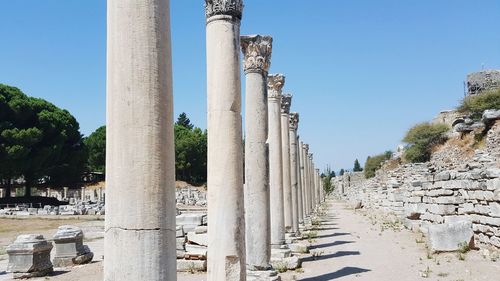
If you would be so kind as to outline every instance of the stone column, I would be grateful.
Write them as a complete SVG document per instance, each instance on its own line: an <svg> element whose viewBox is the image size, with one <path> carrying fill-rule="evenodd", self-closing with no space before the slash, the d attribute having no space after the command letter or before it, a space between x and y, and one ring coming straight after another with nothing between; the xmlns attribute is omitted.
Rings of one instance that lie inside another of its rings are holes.
<svg viewBox="0 0 500 281"><path fill-rule="evenodd" d="M304 209L303 202L302 181L301 159L301 155L302 147L299 136L297 136L296 143L296 158L297 164L296 162L297 178L297 183L298 205L298 223L302 225L304 217L303 212L303 207Z"/></svg>
<svg viewBox="0 0 500 281"><path fill-rule="evenodd" d="M316 206L315 189L315 184L314 169L313 154L311 153L309 153L309 173L310 177L309 178L310 184L311 212L313 212L314 211Z"/></svg>
<svg viewBox="0 0 500 281"><path fill-rule="evenodd" d="M298 184L297 163L297 128L299 120L299 113L290 113L289 118L289 124L290 158L290 172L291 186L292 220L292 234L299 235L298 222L299 217L298 212L299 209L298 204Z"/></svg>
<svg viewBox="0 0 500 281"><path fill-rule="evenodd" d="M309 166L309 164L310 166L308 154L309 146L308 144L304 144L304 152L303 150L304 156L304 161L305 181L305 189L307 212L307 216L310 216L312 208L311 204L310 183L310 171Z"/></svg>
<svg viewBox="0 0 500 281"><path fill-rule="evenodd" d="M245 253L245 233L243 171L242 125L241 110L240 50L240 21L242 16L243 0L205 0L206 26L207 89L208 103L208 118L207 122L208 138L208 176L207 180L208 190L207 198L208 204L208 270L207 281L232 281L245 280L246 276Z"/></svg>
<svg viewBox="0 0 500 281"><path fill-rule="evenodd" d="M244 195L245 199L246 249L246 262L249 276L261 275L263 274L251 271L263 271L271 269L270 262L271 241L270 236L270 200L267 161L268 113L267 106L267 74L269 69L272 49L272 38L268 36L253 35L255 36L241 36L241 44L244 57L244 69L246 77L246 88L245 95L246 99L245 138L245 190Z"/></svg>
<svg viewBox="0 0 500 281"><path fill-rule="evenodd" d="M292 97L290 94L283 94L281 101L281 130L282 152L283 181L284 212L285 233L293 233L292 220L292 201L291 180L290 157L290 150L289 127L289 116Z"/></svg>
<svg viewBox="0 0 500 281"><path fill-rule="evenodd" d="M104 281L129 280L176 280L175 190L172 80L169 0L107 0L107 126L106 191L109 199L106 205L105 238L104 251L106 259L104 267Z"/></svg>
<svg viewBox="0 0 500 281"><path fill-rule="evenodd" d="M281 109L281 92L285 82L285 77L279 73L268 77L268 135L269 157L270 205L271 229L271 247L277 249L285 244L284 212L283 193L282 147L281 140L281 119L280 115Z"/></svg>
<svg viewBox="0 0 500 281"><path fill-rule="evenodd" d="M315 204L319 205L321 203L320 190L320 181L319 179L320 171L321 170L317 169L315 171L316 190L316 197L317 203Z"/></svg>
<svg viewBox="0 0 500 281"><path fill-rule="evenodd" d="M308 198L306 190L307 190L306 179L306 170L305 149L305 145L301 140L300 145L300 162L301 188L303 204L303 218L307 217L308 213Z"/></svg>

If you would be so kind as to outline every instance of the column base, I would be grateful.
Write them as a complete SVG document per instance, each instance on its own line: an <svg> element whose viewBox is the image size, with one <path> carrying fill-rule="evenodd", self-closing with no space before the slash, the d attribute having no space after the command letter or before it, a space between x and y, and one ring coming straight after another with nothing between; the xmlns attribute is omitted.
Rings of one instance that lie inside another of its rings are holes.
<svg viewBox="0 0 500 281"><path fill-rule="evenodd" d="M248 270L247 273L247 281L281 281L281 277L279 276L277 271L273 270L258 271Z"/></svg>
<svg viewBox="0 0 500 281"><path fill-rule="evenodd" d="M277 260L285 258L291 257L291 251L286 245L286 248L278 249L271 249L271 260Z"/></svg>
<svg viewBox="0 0 500 281"><path fill-rule="evenodd" d="M294 243L288 244L289 249L293 252L291 253L304 254L309 253L309 247L307 243L301 242L298 242Z"/></svg>
<svg viewBox="0 0 500 281"><path fill-rule="evenodd" d="M271 258L271 263L274 269L280 272L285 272L288 270L294 270L301 267L302 261L298 256L291 256L279 259L277 259Z"/></svg>

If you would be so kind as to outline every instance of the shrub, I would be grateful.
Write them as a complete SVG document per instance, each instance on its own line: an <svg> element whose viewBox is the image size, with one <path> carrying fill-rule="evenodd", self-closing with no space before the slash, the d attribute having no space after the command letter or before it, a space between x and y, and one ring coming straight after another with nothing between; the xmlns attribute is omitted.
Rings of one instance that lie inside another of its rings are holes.
<svg viewBox="0 0 500 281"><path fill-rule="evenodd" d="M383 162L390 159L392 155L392 151L386 151L385 153L373 156L369 156L365 162L364 171L365 178L371 178L375 176L375 172L380 168Z"/></svg>
<svg viewBox="0 0 500 281"><path fill-rule="evenodd" d="M478 120L482 117L483 112L488 109L500 109L500 88L495 90L491 90L483 92L481 94L470 96L465 97L461 102L461 103L457 109L459 112L464 113L471 114L472 118Z"/></svg>
<svg viewBox="0 0 500 281"><path fill-rule="evenodd" d="M430 160L432 148L436 145L444 143L446 139L445 133L449 130L448 126L441 124L432 124L425 122L416 125L409 130L403 140L405 142L409 144L409 146L405 152L403 157L406 161L414 163L419 162L425 162Z"/></svg>

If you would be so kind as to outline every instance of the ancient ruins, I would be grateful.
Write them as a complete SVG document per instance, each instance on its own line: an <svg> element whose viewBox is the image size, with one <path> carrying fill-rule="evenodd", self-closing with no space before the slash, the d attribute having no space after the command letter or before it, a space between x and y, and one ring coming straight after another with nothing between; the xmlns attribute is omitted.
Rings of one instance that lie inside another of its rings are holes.
<svg viewBox="0 0 500 281"><path fill-rule="evenodd" d="M488 128L484 147L476 150L470 159L461 158L460 151L445 148L434 153L430 162L398 165L404 146L377 171L375 177L367 180L362 172L347 172L326 182L313 154L314 148L307 143L308 136L301 134L301 113L293 111L293 97L303 94L287 88L285 69L272 69L272 48L281 42L271 35L240 35L240 28L244 21L244 0L205 0L207 80L208 179L206 187L184 186L176 189L173 120L173 86L169 0L107 0L107 124L106 187L56 190L47 189L40 194L49 197L56 197L69 204L58 206L1 205L0 216L21 218L34 217L46 219L87 216L104 220L103 279L107 281L129 280L176 281L178 272L206 272L206 281L281 281L286 271L299 272L303 262L321 261L322 249L332 244L319 244L314 240L355 234L329 231L337 229L336 214L328 209L348 202L348 210L376 211L393 215L409 230L422 233L428 242L433 253L458 251L465 246L469 248L500 247L500 111L487 109L479 121L453 111L444 111L432 122L452 126L451 137L462 138L468 133ZM16 278L42 277L52 274L55 268L67 268L68 272L95 259L94 250L86 244L84 231L76 225L64 225L54 229L52 237L35 234L23 234L7 247L8 262L6 271ZM500 88L499 71L484 71L467 76L467 95L480 95L482 91ZM339 277L327 274L316 280L330 280ZM329 255L345 256L358 254L344 251ZM351 275L369 270L351 269ZM246 107L244 122L242 116L242 101ZM354 243L347 240L334 245ZM242 73L246 88L242 91ZM332 184L332 194L325 186Z"/></svg>

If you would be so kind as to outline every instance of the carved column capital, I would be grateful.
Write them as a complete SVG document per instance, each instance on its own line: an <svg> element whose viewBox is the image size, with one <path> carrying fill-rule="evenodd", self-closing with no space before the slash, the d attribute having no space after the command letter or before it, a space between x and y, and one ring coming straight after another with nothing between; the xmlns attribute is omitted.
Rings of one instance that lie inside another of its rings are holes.
<svg viewBox="0 0 500 281"><path fill-rule="evenodd" d="M308 155L309 145L307 144L303 144L303 149L307 150L306 151L306 157Z"/></svg>
<svg viewBox="0 0 500 281"><path fill-rule="evenodd" d="M267 80L268 96L269 99L275 99L279 101L281 100L281 97L282 89L285 83L285 76L281 74L271 74L273 75L269 75Z"/></svg>
<svg viewBox="0 0 500 281"><path fill-rule="evenodd" d="M292 130L297 130L298 128L299 118L299 114L295 112L291 112L293 113L290 113L290 117L289 120L290 124L289 129Z"/></svg>
<svg viewBox="0 0 500 281"><path fill-rule="evenodd" d="M267 76L268 71L270 66L271 55L272 51L272 42L273 40L271 36L251 35L249 36L241 36L241 45L242 51L244 55L244 63L243 65L245 73L257 72Z"/></svg>
<svg viewBox="0 0 500 281"><path fill-rule="evenodd" d="M228 16L234 19L241 20L242 16L243 6L243 0L205 0L205 14L208 23L211 17L216 16Z"/></svg>
<svg viewBox="0 0 500 281"><path fill-rule="evenodd" d="M308 156L310 160L313 160L313 153L309 153Z"/></svg>
<svg viewBox="0 0 500 281"><path fill-rule="evenodd" d="M292 95L290 94L283 94L281 97L281 113L284 114L289 114L292 100Z"/></svg>

